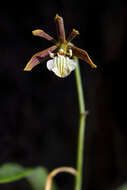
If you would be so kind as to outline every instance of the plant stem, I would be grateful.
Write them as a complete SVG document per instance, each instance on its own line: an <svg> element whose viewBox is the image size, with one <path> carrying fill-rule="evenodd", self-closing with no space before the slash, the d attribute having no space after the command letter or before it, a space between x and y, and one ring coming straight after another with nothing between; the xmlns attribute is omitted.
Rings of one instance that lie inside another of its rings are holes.
<svg viewBox="0 0 127 190"><path fill-rule="evenodd" d="M76 83L78 96L79 108L79 110L80 114L84 114L85 112L85 105L83 91L82 83L81 78L80 67L79 66L78 59L76 58L74 58L77 63L77 68L76 66L75 73Z"/></svg>
<svg viewBox="0 0 127 190"><path fill-rule="evenodd" d="M86 122L85 115L85 104L84 100L82 84L81 77L80 69L79 65L78 60L76 57L75 60L77 62L77 66L75 70L75 74L77 90L78 95L79 109L80 114L79 125L78 138L78 142L77 159L77 172L75 184L75 190L81 190L82 186L82 177L83 161L83 155L84 145L85 129Z"/></svg>

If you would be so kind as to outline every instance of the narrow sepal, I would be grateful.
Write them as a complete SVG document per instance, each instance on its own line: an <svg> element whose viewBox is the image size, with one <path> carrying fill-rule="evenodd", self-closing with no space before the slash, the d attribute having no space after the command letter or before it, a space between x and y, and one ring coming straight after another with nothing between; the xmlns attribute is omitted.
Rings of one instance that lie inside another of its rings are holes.
<svg viewBox="0 0 127 190"><path fill-rule="evenodd" d="M71 42L78 34L79 36L79 32L77 30L73 29L69 36L68 35L67 42Z"/></svg>
<svg viewBox="0 0 127 190"><path fill-rule="evenodd" d="M49 56L49 52L52 52L58 47L54 45L54 46L51 47L37 53L33 55L29 62L27 64L25 68L24 67L24 71L29 71L33 69L31 68L33 68L40 63L40 59L44 59L48 57Z"/></svg>
<svg viewBox="0 0 127 190"><path fill-rule="evenodd" d="M64 23L63 18L61 17L57 14L56 13L55 19L56 27L57 31L58 39L61 43L64 43L66 40L65 34Z"/></svg>
<svg viewBox="0 0 127 190"><path fill-rule="evenodd" d="M86 62L93 68L97 68L98 67L94 64L86 51L79 48L75 46L71 46L70 44L69 48L73 50L72 51L73 56L75 56L80 59Z"/></svg>
<svg viewBox="0 0 127 190"><path fill-rule="evenodd" d="M42 37L49 41L53 42L55 45L57 42L55 39L45 32L43 30L37 29L38 30L33 30L32 33L35 37L36 36Z"/></svg>

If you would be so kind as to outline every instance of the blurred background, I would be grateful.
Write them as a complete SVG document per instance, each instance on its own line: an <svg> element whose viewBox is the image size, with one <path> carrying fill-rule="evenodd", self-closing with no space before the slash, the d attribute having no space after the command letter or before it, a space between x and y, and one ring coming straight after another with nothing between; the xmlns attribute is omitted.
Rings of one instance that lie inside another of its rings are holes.
<svg viewBox="0 0 127 190"><path fill-rule="evenodd" d="M48 0L35 1L35 2L12 1L8 2L3 2L0 7L0 165L6 162L16 162L26 167L35 167L41 165L46 167L50 171L56 167L65 166L71 166L75 167L76 161L78 122L79 117L76 87L74 73L64 79L59 78L47 70L45 62L37 66L30 72L24 72L23 69L33 54L46 48L51 46L52 44L44 39L32 35L31 31L35 29L42 29L57 39L54 17L57 13L64 18L66 32L67 36L73 28L79 30L80 35L75 38L73 43L79 47L86 50L94 62L99 67L95 70L92 70L89 65L81 61L80 62L86 105L89 114L87 120L84 156L83 183L83 189L88 190L102 190L114 189L127 181L127 147L126 102L126 73L127 25L127 2L120 0L95 1L89 0L82 1ZM73 189L74 177L67 174L61 174L54 178L60 190L65 190ZM0 189L5 190L28 189L28 185L24 179L15 183L7 184L1 184Z"/></svg>

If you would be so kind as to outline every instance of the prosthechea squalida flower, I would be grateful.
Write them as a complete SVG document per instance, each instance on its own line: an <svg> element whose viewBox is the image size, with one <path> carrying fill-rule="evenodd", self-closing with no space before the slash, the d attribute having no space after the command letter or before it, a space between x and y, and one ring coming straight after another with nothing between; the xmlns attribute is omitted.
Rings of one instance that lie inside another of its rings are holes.
<svg viewBox="0 0 127 190"><path fill-rule="evenodd" d="M75 69L77 64L75 60L74 61L74 56L88 63L92 68L96 68L97 66L93 63L88 54L86 51L79 48L70 43L78 34L80 33L76 30L74 28L66 40L65 34L64 23L63 18L56 14L55 19L56 27L57 31L58 41L57 41L52 37L48 34L42 30L39 29L32 31L32 34L36 36L42 37L48 40L49 41L53 42L54 45L44 50L39 52L32 56L32 57L24 69L24 71L28 71L32 70L32 68L39 64L41 60L49 59L47 62L47 66L48 70L52 71L59 77L63 78L67 76Z"/></svg>

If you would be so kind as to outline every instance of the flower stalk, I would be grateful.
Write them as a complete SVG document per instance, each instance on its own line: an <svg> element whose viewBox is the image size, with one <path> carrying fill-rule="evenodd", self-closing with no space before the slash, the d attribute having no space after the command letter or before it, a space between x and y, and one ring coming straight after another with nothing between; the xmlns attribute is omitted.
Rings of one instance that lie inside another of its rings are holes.
<svg viewBox="0 0 127 190"><path fill-rule="evenodd" d="M34 36L38 36L44 38L49 41L51 41L54 45L44 50L39 52L32 56L32 57L29 61L24 69L24 71L30 71L37 65L42 61L45 59L51 59L47 61L47 67L49 71L53 71L58 77L62 78L67 77L75 68L75 74L77 90L79 107L79 111L80 115L79 122L78 143L77 152L77 166L76 170L77 172L75 184L75 190L81 190L82 186L82 177L83 161L84 139L85 135L86 119L87 113L85 110L85 103L83 94L83 90L81 78L80 69L78 61L78 59L80 59L87 63L92 67L90 68L95 68L97 67L93 62L86 51L77 47L77 46L73 45L70 43L79 33L77 30L73 29L71 33L69 35L67 39L66 38L64 26L64 22L63 18L56 14L55 20L57 32L57 35L58 39L56 40L51 36L42 30L38 29L37 29L31 32ZM52 173L50 177L49 175L48 189L46 190L50 190L51 185L52 177ZM57 171L58 173L59 170L55 170L55 172ZM63 169L63 167L60 171L60 173ZM54 177L54 172L53 175Z"/></svg>
<svg viewBox="0 0 127 190"><path fill-rule="evenodd" d="M82 178L83 162L83 158L84 146L85 130L86 122L86 118L85 103L83 93L83 89L82 85L80 69L79 65L78 60L76 57L75 60L77 62L77 66L75 70L75 75L77 90L78 97L79 109L80 116L79 121L78 141L77 154L77 165L76 167L77 173L75 181L75 190L81 190L82 186Z"/></svg>

